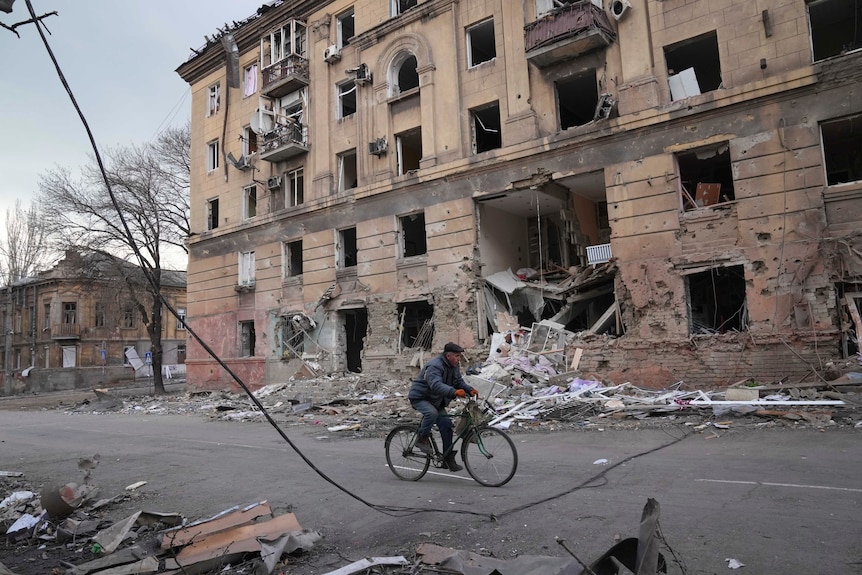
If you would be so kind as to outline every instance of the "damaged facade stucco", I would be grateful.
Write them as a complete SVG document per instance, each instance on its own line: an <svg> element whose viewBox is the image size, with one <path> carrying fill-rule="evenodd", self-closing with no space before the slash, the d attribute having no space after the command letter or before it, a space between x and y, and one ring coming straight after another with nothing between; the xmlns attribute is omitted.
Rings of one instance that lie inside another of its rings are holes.
<svg viewBox="0 0 862 575"><path fill-rule="evenodd" d="M840 296L862 277L858 230L862 184L827 184L821 130L822 122L862 112L858 89L860 54L855 52L812 64L805 2L768 6L774 23L787 22L767 36L748 2L698 8L710 17L689 17L672 2L648 1L612 24L617 34L607 45L554 60L553 47L538 58L518 42L502 42L504 35L518 37L528 23L541 21L535 1L519 6L430 0L394 18L374 19L389 3L355 6L356 37L341 49L339 62L325 62L317 56L334 41L335 25L309 31L306 122L309 149L277 162L255 159L255 170L204 170L205 143L220 139L224 121L230 134L239 133L250 115L270 98L246 97L214 120L203 113L208 87L225 79L224 59L216 42L177 70L193 86L192 226L201 233L190 242L189 321L252 387L288 379L304 367L325 372L346 369L410 376L416 351L402 337L404 306L423 304L433 308L432 352L453 339L483 357L494 325L483 279L506 269L546 267L548 273L583 268L586 247L610 243L617 272L612 289L618 312L617 335L582 332L605 309L580 303L570 331L582 333L570 343L585 350L579 369L599 376L657 386L683 380L694 387L725 384L749 377L766 380L800 378L846 352L848 317ZM712 33L716 39L722 86L699 95L672 100L663 49ZM244 66L259 59L259 34L290 19L325 23L352 4L340 1L283 3L234 29ZM595 74L598 90L618 102L614 115L560 131L558 84L583 74ZM269 191L258 199L258 217L241 218L243 187L302 167L306 187L302 203L284 210ZM727 173L718 203L697 205L681 158L727 157ZM465 70L466 28L489 17L495 23L496 59ZM334 90L360 62L369 66L374 81L356 87L357 111L348 117L333 116ZM476 154L472 113L493 103L499 108L501 146ZM202 388L232 385L218 366L190 341L188 384ZM302 354L285 354L280 343L285 316L301 312L313 320ZM398 135L422 129L419 168L400 174ZM427 251L405 256L402 218L412 214L424 218ZM406 53L415 57L419 87L399 94L397 67ZM237 252L254 251L255 277L252 289L237 288ZM358 187L342 190L340 157L351 148L357 151ZM285 242L302 241L302 275L285 275ZM253 356L237 357L243 335L236 324L253 321L257 344ZM223 222L207 231L204 210L209 198L219 198ZM734 311L711 309L709 298L732 290ZM355 238L355 265L344 265L345 229ZM388 139L388 153L366 154L367 142ZM237 146L227 138L224 152Z"/></svg>

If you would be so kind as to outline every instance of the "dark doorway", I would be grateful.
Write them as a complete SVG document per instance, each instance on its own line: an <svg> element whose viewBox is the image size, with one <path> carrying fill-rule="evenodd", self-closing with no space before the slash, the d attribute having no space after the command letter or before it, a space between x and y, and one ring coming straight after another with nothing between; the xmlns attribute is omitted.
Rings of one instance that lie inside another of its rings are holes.
<svg viewBox="0 0 862 575"><path fill-rule="evenodd" d="M361 355L364 345L364 337L366 336L368 324L367 317L367 310L364 308L353 310L347 310L343 312L344 318L347 371L361 374L362 368Z"/></svg>

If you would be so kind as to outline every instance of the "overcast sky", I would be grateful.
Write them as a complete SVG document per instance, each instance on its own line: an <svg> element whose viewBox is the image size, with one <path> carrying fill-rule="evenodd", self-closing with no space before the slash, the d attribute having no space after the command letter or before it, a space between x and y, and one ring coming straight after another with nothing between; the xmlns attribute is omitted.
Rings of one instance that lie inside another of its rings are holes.
<svg viewBox="0 0 862 575"><path fill-rule="evenodd" d="M30 0L37 15L57 10L58 15L46 19L49 43L101 150L151 141L164 126L185 124L190 114L190 88L174 70L205 43L204 35L213 35L223 24L245 19L255 13L264 0ZM86 163L91 150L87 135L33 24L17 27L20 37L0 27L0 154L0 224L8 210L18 197L26 208L38 189L38 175L58 164L75 169ZM30 18L25 0L15 0L11 15L0 11L0 21L8 26Z"/></svg>

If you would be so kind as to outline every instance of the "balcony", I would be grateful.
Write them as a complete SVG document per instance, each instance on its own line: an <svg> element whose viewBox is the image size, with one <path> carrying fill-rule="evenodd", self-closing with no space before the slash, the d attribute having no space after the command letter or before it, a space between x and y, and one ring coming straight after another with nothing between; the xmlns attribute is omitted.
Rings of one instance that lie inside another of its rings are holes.
<svg viewBox="0 0 862 575"><path fill-rule="evenodd" d="M559 7L541 18L525 26L525 50L528 61L540 68L546 67L565 60L574 58L591 51L609 46L616 37L605 12L588 0Z"/></svg>
<svg viewBox="0 0 862 575"><path fill-rule="evenodd" d="M304 125L294 122L288 123L277 123L273 129L263 135L263 142L260 149L260 159L274 163L308 152L307 129Z"/></svg>
<svg viewBox="0 0 862 575"><path fill-rule="evenodd" d="M80 324L74 323L60 323L51 325L51 338L55 340L72 339L80 339L81 329Z"/></svg>
<svg viewBox="0 0 862 575"><path fill-rule="evenodd" d="M309 64L307 59L301 56L292 54L274 64L262 69L262 95L271 98L279 98L309 85Z"/></svg>
<svg viewBox="0 0 862 575"><path fill-rule="evenodd" d="M586 250L588 261L588 265L596 265L610 261L613 257L611 248L611 244L603 244L591 246L587 246Z"/></svg>

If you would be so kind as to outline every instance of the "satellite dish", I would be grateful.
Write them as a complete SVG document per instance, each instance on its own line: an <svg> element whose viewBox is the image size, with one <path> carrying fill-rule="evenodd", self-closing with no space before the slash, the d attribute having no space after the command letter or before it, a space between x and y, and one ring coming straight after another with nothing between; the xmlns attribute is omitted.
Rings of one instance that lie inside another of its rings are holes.
<svg viewBox="0 0 862 575"><path fill-rule="evenodd" d="M265 110L261 111L259 108L252 116L250 120L250 128L255 132L259 134L267 133L272 130L274 122L270 112Z"/></svg>

